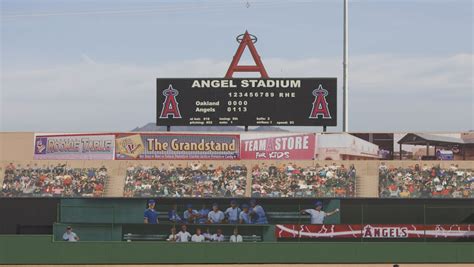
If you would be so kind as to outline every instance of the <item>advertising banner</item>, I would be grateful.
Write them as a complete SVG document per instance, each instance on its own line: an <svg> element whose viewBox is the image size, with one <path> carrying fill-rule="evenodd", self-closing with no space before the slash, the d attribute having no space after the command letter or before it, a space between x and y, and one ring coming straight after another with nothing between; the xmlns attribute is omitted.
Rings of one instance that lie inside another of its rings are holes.
<svg viewBox="0 0 474 267"><path fill-rule="evenodd" d="M360 238L361 236L362 225L346 225L342 224L324 225L310 225L286 224L284 225L276 225L275 229L277 238Z"/></svg>
<svg viewBox="0 0 474 267"><path fill-rule="evenodd" d="M114 150L115 136L112 134L81 134L41 135L35 135L34 146L34 159L45 160L111 160L114 156Z"/></svg>
<svg viewBox="0 0 474 267"><path fill-rule="evenodd" d="M241 158L251 160L274 160L278 159L285 160L313 160L315 154L316 138L316 134L302 134L300 135L295 135L271 137L266 138L250 139L245 140L243 134L241 142Z"/></svg>
<svg viewBox="0 0 474 267"><path fill-rule="evenodd" d="M474 238L474 225L470 224L464 225L460 225L456 224L454 225L425 225L425 238L454 238L465 237Z"/></svg>
<svg viewBox="0 0 474 267"><path fill-rule="evenodd" d="M370 225L364 225L362 232L362 237L367 239L378 238L388 239L395 238L424 238L424 229L425 225L398 224L372 224Z"/></svg>
<svg viewBox="0 0 474 267"><path fill-rule="evenodd" d="M344 225L346 224L336 225L300 225L291 224L287 225L276 225L275 234L277 238L360 238L371 239L375 238L380 239L426 238L474 238L474 225L424 225L402 224L368 224L364 225L356 224Z"/></svg>
<svg viewBox="0 0 474 267"><path fill-rule="evenodd" d="M115 159L122 160L177 160L198 159L229 160L240 159L240 139L239 135L201 134L165 134L143 133L135 134L118 134L116 137L116 148Z"/></svg>

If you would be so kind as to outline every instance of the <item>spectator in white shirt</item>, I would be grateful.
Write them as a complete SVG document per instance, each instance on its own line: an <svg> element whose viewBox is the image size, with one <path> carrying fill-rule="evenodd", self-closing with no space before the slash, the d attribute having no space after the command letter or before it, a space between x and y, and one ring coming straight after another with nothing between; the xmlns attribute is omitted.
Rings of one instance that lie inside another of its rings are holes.
<svg viewBox="0 0 474 267"><path fill-rule="evenodd" d="M188 231L187 233L187 229L186 225L182 225L181 230L177 235L177 242L189 242L192 236L191 235Z"/></svg>
<svg viewBox="0 0 474 267"><path fill-rule="evenodd" d="M204 236L206 241L212 241L212 234L210 232L209 226L206 230L206 232L202 235Z"/></svg>
<svg viewBox="0 0 474 267"><path fill-rule="evenodd" d="M79 241L79 238L76 233L72 232L72 228L71 226L67 226L66 231L63 235L63 237L62 237L64 241L75 242Z"/></svg>
<svg viewBox="0 0 474 267"><path fill-rule="evenodd" d="M325 217L330 216L339 212L339 209L336 209L330 212L325 213L327 212L322 211L322 208L323 204L320 200L315 203L315 209L311 209L301 210L301 214L309 214L311 218L311 224L323 224L324 222Z"/></svg>
<svg viewBox="0 0 474 267"><path fill-rule="evenodd" d="M216 203L215 202L212 206L213 210L208 213L208 221L209 223L218 224L222 223L222 222L225 218L225 216L223 212L219 210L218 204Z"/></svg>
<svg viewBox="0 0 474 267"><path fill-rule="evenodd" d="M172 242L176 242L178 239L178 237L176 233L176 228L174 227L172 228L171 229L171 234L170 234L168 239L167 240L167 241Z"/></svg>
<svg viewBox="0 0 474 267"><path fill-rule="evenodd" d="M191 241L194 242L204 242L205 240L205 239L204 235L201 234L201 230L202 229L198 228L196 229L196 233L192 236Z"/></svg>
<svg viewBox="0 0 474 267"><path fill-rule="evenodd" d="M222 233L222 231L219 227L216 231L216 232L217 233L212 236L212 240L216 242L223 242L225 237L224 236Z"/></svg>
<svg viewBox="0 0 474 267"><path fill-rule="evenodd" d="M229 241L233 243L242 242L243 242L243 240L242 236L238 234L238 229L236 228L234 228L233 235L232 234Z"/></svg>

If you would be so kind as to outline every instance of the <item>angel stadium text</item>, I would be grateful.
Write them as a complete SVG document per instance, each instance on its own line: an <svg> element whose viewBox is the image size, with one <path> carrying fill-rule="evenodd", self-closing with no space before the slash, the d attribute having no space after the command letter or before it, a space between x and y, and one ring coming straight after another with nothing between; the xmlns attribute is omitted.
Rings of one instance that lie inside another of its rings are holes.
<svg viewBox="0 0 474 267"><path fill-rule="evenodd" d="M249 88L247 87L254 88L301 88L301 80L295 80L291 79L283 80L261 79L253 79L231 80L223 80L218 79L214 80L194 80L191 87L194 88L238 88L237 83L240 83L240 88Z"/></svg>

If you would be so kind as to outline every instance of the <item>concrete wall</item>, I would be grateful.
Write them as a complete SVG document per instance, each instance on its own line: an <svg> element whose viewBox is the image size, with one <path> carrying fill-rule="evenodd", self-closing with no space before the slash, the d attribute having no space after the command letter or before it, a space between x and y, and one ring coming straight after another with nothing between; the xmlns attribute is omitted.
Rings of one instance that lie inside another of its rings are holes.
<svg viewBox="0 0 474 267"><path fill-rule="evenodd" d="M33 144L34 142L34 133L28 132L0 132L0 160L33 160L34 148Z"/></svg>

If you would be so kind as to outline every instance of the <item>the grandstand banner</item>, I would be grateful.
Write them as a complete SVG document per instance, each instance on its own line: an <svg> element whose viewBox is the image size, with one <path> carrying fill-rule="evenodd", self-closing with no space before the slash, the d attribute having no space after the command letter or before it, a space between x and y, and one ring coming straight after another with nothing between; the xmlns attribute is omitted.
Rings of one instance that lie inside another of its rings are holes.
<svg viewBox="0 0 474 267"><path fill-rule="evenodd" d="M44 135L36 134L34 142L34 159L47 160L109 160L114 158L114 153L115 135L107 134L70 134L48 135Z"/></svg>
<svg viewBox="0 0 474 267"><path fill-rule="evenodd" d="M241 135L241 159L262 160L275 160L279 159L284 160L313 160L315 155L316 138L316 134L303 134L299 135L292 135L263 138L246 139L245 135Z"/></svg>
<svg viewBox="0 0 474 267"><path fill-rule="evenodd" d="M295 238L353 238L376 239L394 239L417 238L474 238L474 225L430 225L396 224L368 224L364 225L358 224L342 225L308 225L287 224L283 225L276 225L275 234L277 238L286 238L290 239Z"/></svg>
<svg viewBox="0 0 474 267"><path fill-rule="evenodd" d="M168 134L139 133L135 134L117 134L116 139L116 148L115 159L122 160L175 160L198 159L229 160L240 159L240 139L239 135L201 134Z"/></svg>
<svg viewBox="0 0 474 267"><path fill-rule="evenodd" d="M157 82L157 91L156 124L170 126L253 126L271 125L286 126L337 126L337 78L289 78L267 79L245 79L241 78L231 79L199 78L188 79L160 78Z"/></svg>

